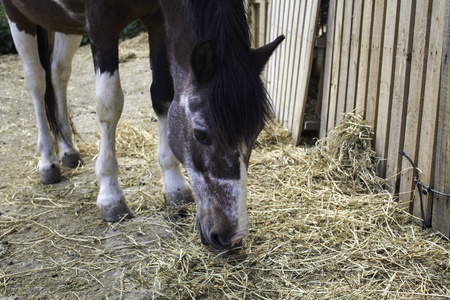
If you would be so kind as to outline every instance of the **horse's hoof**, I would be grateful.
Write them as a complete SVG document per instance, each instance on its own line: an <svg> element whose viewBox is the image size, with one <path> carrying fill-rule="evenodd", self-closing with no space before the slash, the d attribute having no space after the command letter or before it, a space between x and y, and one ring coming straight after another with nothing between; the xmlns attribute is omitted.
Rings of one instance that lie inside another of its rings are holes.
<svg viewBox="0 0 450 300"><path fill-rule="evenodd" d="M58 165L52 163L51 168L44 170L40 170L40 181L44 184L51 184L58 183L60 182L62 178L60 168Z"/></svg>
<svg viewBox="0 0 450 300"><path fill-rule="evenodd" d="M183 191L170 193L163 193L166 205L167 206L178 206L187 204L195 201L193 194L191 190L187 190Z"/></svg>
<svg viewBox="0 0 450 300"><path fill-rule="evenodd" d="M83 164L83 162L79 153L75 153L71 154L64 154L61 159L61 161L62 165L71 168L75 168Z"/></svg>
<svg viewBox="0 0 450 300"><path fill-rule="evenodd" d="M98 205L100 214L102 218L106 221L111 222L116 222L124 218L128 219L132 219L133 215L127 205L124 198L121 198L120 201L109 205Z"/></svg>

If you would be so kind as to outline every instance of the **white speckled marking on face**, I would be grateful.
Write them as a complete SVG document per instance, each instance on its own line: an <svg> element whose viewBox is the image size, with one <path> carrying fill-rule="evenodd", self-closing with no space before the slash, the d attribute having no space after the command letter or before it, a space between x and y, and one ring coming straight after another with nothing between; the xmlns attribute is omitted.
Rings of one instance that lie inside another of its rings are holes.
<svg viewBox="0 0 450 300"><path fill-rule="evenodd" d="M247 173L246 166L242 159L240 159L240 178L235 180L229 179L215 178L210 175L199 173L191 167L186 167L187 172L191 181L197 201L197 213L200 215L213 212L215 207L221 209L231 224L237 224L235 231L236 235L231 242L238 242L248 235L248 230L249 226L247 210L247 190L246 185ZM221 187L222 194L220 195L213 195L209 193L210 189L208 186L207 181L212 185ZM227 199L226 203L219 203L218 200L218 196L219 196L223 199ZM208 176L208 180L204 180L206 176Z"/></svg>
<svg viewBox="0 0 450 300"><path fill-rule="evenodd" d="M201 158L202 162L206 169L201 171L197 170L191 154L183 160L184 166L187 171L195 196L197 204L197 216L200 221L204 235L207 235L210 230L221 230L220 226L227 226L227 230L234 230L229 234L235 234L231 241L232 246L247 236L249 231L249 225L247 211L247 189L246 185L247 173L247 168L242 158L239 158L239 162L233 161L232 154L228 159L224 157L214 157L213 153L220 153L228 155L227 151L217 151L217 147L223 147L219 144L211 145L200 145L202 154ZM193 129L210 131L204 119L204 115L201 109L193 111L191 106L197 101L202 101L190 92L185 92L180 97L179 104L185 114L189 127ZM238 162L239 172L236 179L228 179L230 174L226 174L228 168L230 168L230 172L237 167ZM220 160L221 170L213 172L212 168L217 167L215 160ZM212 175L223 172L225 178L219 177ZM189 152L196 151L187 147L184 152ZM215 228L205 228L211 226ZM241 150L246 149L242 146ZM224 217L226 220L219 219Z"/></svg>

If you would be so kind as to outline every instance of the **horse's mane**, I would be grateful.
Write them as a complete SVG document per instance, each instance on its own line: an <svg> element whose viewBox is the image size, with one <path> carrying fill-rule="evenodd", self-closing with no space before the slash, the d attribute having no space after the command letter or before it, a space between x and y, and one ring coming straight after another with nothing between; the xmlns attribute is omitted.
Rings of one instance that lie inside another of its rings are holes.
<svg viewBox="0 0 450 300"><path fill-rule="evenodd" d="M212 93L207 106L210 120L217 131L218 136L225 145L235 147L256 137L270 118L271 112L271 105L264 86L259 76L259 69L250 57L250 33L245 8L242 0L185 0L187 5L189 22L193 29L191 33L196 41L209 39L214 40L218 61L216 72L210 83L212 87Z"/></svg>

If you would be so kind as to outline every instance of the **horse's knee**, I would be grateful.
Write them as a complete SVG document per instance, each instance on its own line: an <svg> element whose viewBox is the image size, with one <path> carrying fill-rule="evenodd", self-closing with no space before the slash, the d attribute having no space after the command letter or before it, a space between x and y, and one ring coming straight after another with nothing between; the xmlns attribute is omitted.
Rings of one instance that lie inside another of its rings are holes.
<svg viewBox="0 0 450 300"><path fill-rule="evenodd" d="M153 108L155 112L158 116L167 116L168 110L173 99L174 94L172 82L171 81L167 82L156 82L154 81L151 85L150 90Z"/></svg>
<svg viewBox="0 0 450 300"><path fill-rule="evenodd" d="M45 71L40 65L38 66L25 65L25 84L29 93L33 99L43 99L45 92L46 83L45 80Z"/></svg>
<svg viewBox="0 0 450 300"><path fill-rule="evenodd" d="M71 74L72 69L71 66L70 62L68 63L65 61L54 61L51 66L52 74L52 80L54 85L59 85L63 84L67 85L68 82Z"/></svg>
<svg viewBox="0 0 450 300"><path fill-rule="evenodd" d="M123 109L124 101L124 97L123 92L121 88L119 74L117 70L111 73L107 72L102 73L98 72L96 78L96 106L97 116L101 124L102 123L111 123L109 122L117 123L121 115Z"/></svg>

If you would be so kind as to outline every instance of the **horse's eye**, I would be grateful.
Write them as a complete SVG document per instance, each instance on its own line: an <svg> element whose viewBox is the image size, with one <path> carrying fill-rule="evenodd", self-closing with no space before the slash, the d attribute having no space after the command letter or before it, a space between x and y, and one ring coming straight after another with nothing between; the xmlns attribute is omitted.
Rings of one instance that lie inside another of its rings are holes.
<svg viewBox="0 0 450 300"><path fill-rule="evenodd" d="M208 135L205 131L199 130L194 130L194 135L196 140L200 143L204 145L211 145L211 140L208 136Z"/></svg>

